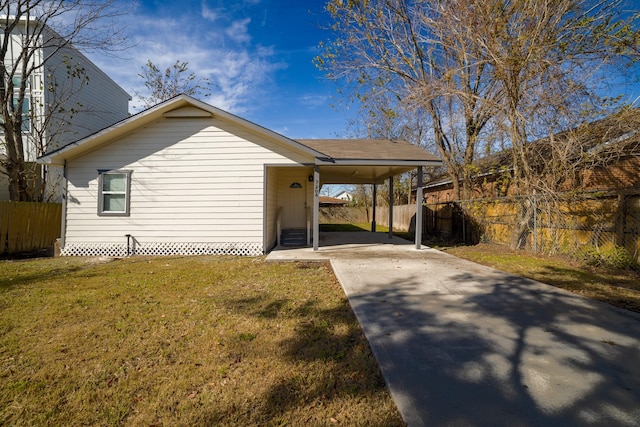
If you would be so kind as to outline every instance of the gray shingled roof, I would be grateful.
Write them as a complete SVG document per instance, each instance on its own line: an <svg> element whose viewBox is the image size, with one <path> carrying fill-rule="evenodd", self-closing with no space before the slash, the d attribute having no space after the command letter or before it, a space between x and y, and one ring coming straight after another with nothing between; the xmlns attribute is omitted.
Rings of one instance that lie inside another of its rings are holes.
<svg viewBox="0 0 640 427"><path fill-rule="evenodd" d="M297 139L296 141L316 151L326 154L327 156L337 160L376 160L399 161L405 160L412 161L440 161L440 159L419 147L406 142L398 141L375 139Z"/></svg>

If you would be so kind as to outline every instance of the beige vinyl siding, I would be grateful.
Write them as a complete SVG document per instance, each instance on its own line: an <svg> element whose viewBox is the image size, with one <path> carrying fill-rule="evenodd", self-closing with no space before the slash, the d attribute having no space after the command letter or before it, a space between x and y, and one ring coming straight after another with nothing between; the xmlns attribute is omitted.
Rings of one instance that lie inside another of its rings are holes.
<svg viewBox="0 0 640 427"><path fill-rule="evenodd" d="M308 161L306 157L283 146L216 119L190 118L171 118L158 121L100 149L68 162L68 202L66 243L121 243L125 241L124 234L130 233L140 244L151 242L190 242L197 243L252 242L263 243L263 216L265 163L283 164ZM98 169L132 170L130 217L101 217L97 215Z"/></svg>

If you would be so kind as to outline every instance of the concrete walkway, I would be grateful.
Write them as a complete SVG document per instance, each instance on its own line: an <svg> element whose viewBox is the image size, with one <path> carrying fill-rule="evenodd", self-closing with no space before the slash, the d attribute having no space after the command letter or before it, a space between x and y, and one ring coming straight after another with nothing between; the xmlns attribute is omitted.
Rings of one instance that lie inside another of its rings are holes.
<svg viewBox="0 0 640 427"><path fill-rule="evenodd" d="M640 426L640 316L533 281L504 273L427 248L417 251L411 243L400 239L389 241L386 234L323 233L319 252L307 249L272 251L267 260L298 260L329 259L379 363L394 400L408 426Z"/></svg>

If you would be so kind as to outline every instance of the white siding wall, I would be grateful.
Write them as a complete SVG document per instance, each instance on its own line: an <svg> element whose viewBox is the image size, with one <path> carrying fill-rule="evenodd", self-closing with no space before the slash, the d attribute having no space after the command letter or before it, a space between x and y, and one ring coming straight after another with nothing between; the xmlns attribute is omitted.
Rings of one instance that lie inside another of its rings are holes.
<svg viewBox="0 0 640 427"><path fill-rule="evenodd" d="M58 120L52 120L51 133L47 135L48 152L53 150L103 129L130 116L128 110L130 95L76 49L68 48L59 51L52 55L45 67L45 75L52 76L57 85L58 92L54 93L44 90L44 96L45 104L56 109L61 96L64 101L64 112L53 116ZM53 201L61 200L60 190L63 180L60 168L52 167L47 171L47 191L45 196ZM74 69L82 68L88 80L68 77L67 63ZM45 106L40 113L44 114L50 114ZM70 112L71 108L77 111L71 116Z"/></svg>
<svg viewBox="0 0 640 427"><path fill-rule="evenodd" d="M79 158L68 162L68 198L67 227L65 245L84 243L126 243L125 234L131 234L140 245L155 242L196 243L200 242L219 243L238 242L263 244L264 165L270 163L284 164L310 160L280 145L260 138L242 129L215 119L175 118L163 119L120 140ZM101 217L97 215L98 169L132 169L131 212L129 217Z"/></svg>
<svg viewBox="0 0 640 427"><path fill-rule="evenodd" d="M50 150L82 138L128 117L130 95L126 92L94 64L78 51L72 48L65 48L51 55L45 66L45 75L53 76L57 86L57 93L44 92L46 105L54 105L64 98L64 107L66 111L58 115L59 123L63 123L63 132L52 135L49 146ZM80 78L70 78L67 66L71 66L71 70L84 69L84 75ZM70 109L78 110L72 116L68 115ZM85 75L89 80L84 80Z"/></svg>

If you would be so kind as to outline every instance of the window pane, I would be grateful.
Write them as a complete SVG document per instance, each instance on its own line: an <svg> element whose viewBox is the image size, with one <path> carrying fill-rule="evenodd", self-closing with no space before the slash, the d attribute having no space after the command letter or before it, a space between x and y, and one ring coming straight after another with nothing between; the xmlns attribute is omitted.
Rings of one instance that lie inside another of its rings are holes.
<svg viewBox="0 0 640 427"><path fill-rule="evenodd" d="M108 195L104 195L104 203L103 210L106 212L125 212L125 194L110 194Z"/></svg>
<svg viewBox="0 0 640 427"><path fill-rule="evenodd" d="M22 81L21 76L17 75L12 78L12 82L15 90L19 90L20 89L21 81ZM26 84L25 88L29 88L29 81L27 78Z"/></svg>
<svg viewBox="0 0 640 427"><path fill-rule="evenodd" d="M22 109L22 120L23 120L21 129L24 133L30 131L30 111L29 113L30 105L29 98L25 97L23 100ZM18 99L14 97L13 100L13 108L16 109L18 108Z"/></svg>
<svg viewBox="0 0 640 427"><path fill-rule="evenodd" d="M25 98L23 102L22 117L23 120L21 128L23 132L29 132L30 130L30 111L29 99Z"/></svg>
<svg viewBox="0 0 640 427"><path fill-rule="evenodd" d="M120 192L124 193L126 190L126 174L103 174L103 191L108 192Z"/></svg>

